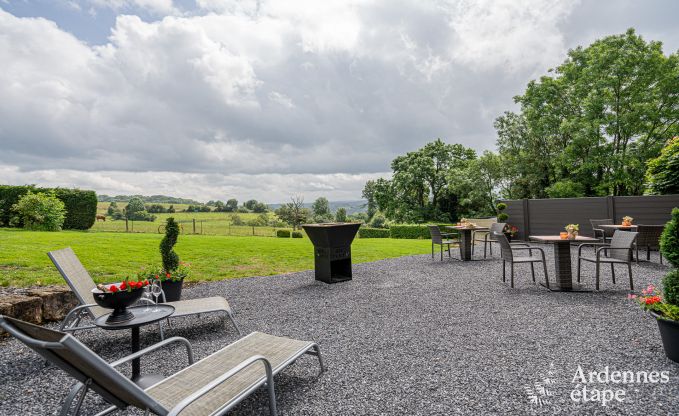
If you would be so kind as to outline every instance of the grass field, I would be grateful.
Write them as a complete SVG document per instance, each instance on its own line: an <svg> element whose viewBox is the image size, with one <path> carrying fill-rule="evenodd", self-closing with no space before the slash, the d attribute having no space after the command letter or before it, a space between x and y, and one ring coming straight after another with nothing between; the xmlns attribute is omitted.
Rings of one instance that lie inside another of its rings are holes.
<svg viewBox="0 0 679 416"><path fill-rule="evenodd" d="M126 274L133 275L143 266L161 263L158 248L161 238L159 234L66 231L58 232L36 232L13 229L0 229L0 286L17 286L65 284L47 256L48 251L71 246L95 280L99 282L117 281ZM289 239L250 237L195 235L183 235L175 248L182 260L192 264L193 273L188 281L205 281L263 275L270 275L312 269L313 265L312 246L308 239ZM352 246L352 256L355 263L430 252L430 242L426 240L356 239Z"/></svg>
<svg viewBox="0 0 679 416"><path fill-rule="evenodd" d="M158 233L160 228L169 216L175 218L183 228L183 233L193 233L193 220L196 219L196 233L200 234L223 235L248 235L269 236L275 235L275 229L271 227L256 227L255 230L247 226L232 226L232 215L237 215L245 222L255 219L261 215L256 213L238 213L212 212L176 212L171 214L165 213L155 214L156 220L152 222L140 221L128 222L128 232L147 233ZM125 232L126 228L124 219L115 221L108 217L106 221L96 221L90 231ZM109 204L108 202L99 202L97 210L98 214L106 215ZM174 204L175 209L184 210L189 205ZM117 203L118 207L122 209L127 203ZM159 204L168 207L172 204ZM269 212L269 216L275 215Z"/></svg>

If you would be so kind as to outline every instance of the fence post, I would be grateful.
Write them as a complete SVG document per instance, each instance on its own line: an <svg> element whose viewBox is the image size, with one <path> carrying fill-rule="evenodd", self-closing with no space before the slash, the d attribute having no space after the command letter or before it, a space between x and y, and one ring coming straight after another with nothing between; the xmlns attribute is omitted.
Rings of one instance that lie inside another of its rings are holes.
<svg viewBox="0 0 679 416"><path fill-rule="evenodd" d="M607 196L607 212L608 218L612 219L614 223L618 223L616 221L615 196Z"/></svg>
<svg viewBox="0 0 679 416"><path fill-rule="evenodd" d="M128 218L125 218L125 222L126 232L129 232L128 223Z"/></svg>
<svg viewBox="0 0 679 416"><path fill-rule="evenodd" d="M200 223L200 233L202 236L203 232L203 220L201 220Z"/></svg>
<svg viewBox="0 0 679 416"><path fill-rule="evenodd" d="M523 209L524 231L524 240L528 240L528 238L530 234L530 221L529 204L529 200L527 199L523 199Z"/></svg>
<svg viewBox="0 0 679 416"><path fill-rule="evenodd" d="M252 234L254 237L255 233L255 228L256 227L252 226Z"/></svg>

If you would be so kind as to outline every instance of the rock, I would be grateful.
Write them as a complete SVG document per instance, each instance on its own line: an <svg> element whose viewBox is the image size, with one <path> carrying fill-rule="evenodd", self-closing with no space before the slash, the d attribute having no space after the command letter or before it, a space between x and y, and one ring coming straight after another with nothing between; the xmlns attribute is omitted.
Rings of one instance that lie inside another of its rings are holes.
<svg viewBox="0 0 679 416"><path fill-rule="evenodd" d="M44 288L37 288L28 290L26 295L38 297L42 299L42 317L44 321L59 321L63 319L70 310L79 304L78 300L70 289L61 287L46 287Z"/></svg>
<svg viewBox="0 0 679 416"><path fill-rule="evenodd" d="M22 295L20 294L4 294L0 299L0 314L5 315L33 323L39 324L43 322L43 300L39 297Z"/></svg>

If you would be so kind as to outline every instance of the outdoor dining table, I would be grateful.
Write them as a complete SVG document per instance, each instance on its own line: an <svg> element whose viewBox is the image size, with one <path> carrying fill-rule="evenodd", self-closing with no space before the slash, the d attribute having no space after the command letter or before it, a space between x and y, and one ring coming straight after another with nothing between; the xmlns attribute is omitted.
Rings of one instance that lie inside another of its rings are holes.
<svg viewBox="0 0 679 416"><path fill-rule="evenodd" d="M571 244L576 243L597 242L599 239L588 237L578 236L574 239L563 239L558 235L530 235L529 239L535 241L544 243L553 244L554 248L555 268L555 278L551 284L549 289L552 291L586 291L580 289L573 284L571 265Z"/></svg>
<svg viewBox="0 0 679 416"><path fill-rule="evenodd" d="M446 228L458 231L460 235L460 250L461 260L466 261L472 260L472 246L474 242L473 231L489 231L489 228L485 227L476 227L454 226L447 226Z"/></svg>
<svg viewBox="0 0 679 416"><path fill-rule="evenodd" d="M603 225L597 225L597 228L608 229L613 230L632 231L637 229L637 225L629 225L629 226L618 224L605 224Z"/></svg>

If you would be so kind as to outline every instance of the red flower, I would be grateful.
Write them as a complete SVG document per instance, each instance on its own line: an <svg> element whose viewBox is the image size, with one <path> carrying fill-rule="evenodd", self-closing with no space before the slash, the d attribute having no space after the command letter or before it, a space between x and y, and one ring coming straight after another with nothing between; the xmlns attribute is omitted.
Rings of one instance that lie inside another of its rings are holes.
<svg viewBox="0 0 679 416"><path fill-rule="evenodd" d="M645 301L646 305L650 305L654 304L659 303L661 302L661 298L658 296L653 296L645 298Z"/></svg>
<svg viewBox="0 0 679 416"><path fill-rule="evenodd" d="M148 286L149 285L149 281L148 280L144 280L143 284L144 286Z"/></svg>
<svg viewBox="0 0 679 416"><path fill-rule="evenodd" d="M125 281L124 281L120 284L119 289L121 290L125 290L127 289L127 285Z"/></svg>
<svg viewBox="0 0 679 416"><path fill-rule="evenodd" d="M109 291L112 292L116 292L118 291L118 287L115 285L110 285L108 288Z"/></svg>
<svg viewBox="0 0 679 416"><path fill-rule="evenodd" d="M166 273L166 277L169 278L171 278L171 274L170 273Z"/></svg>

